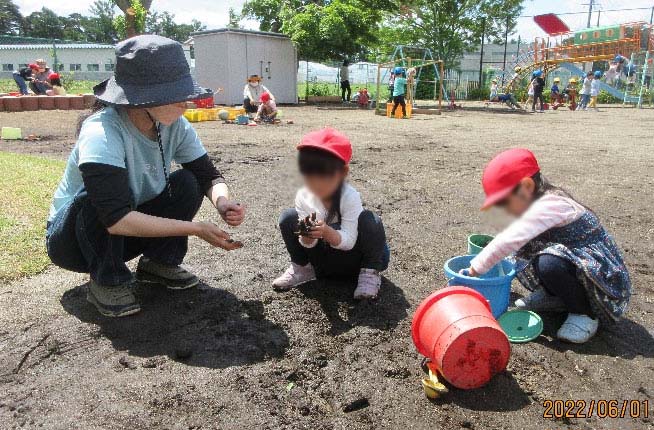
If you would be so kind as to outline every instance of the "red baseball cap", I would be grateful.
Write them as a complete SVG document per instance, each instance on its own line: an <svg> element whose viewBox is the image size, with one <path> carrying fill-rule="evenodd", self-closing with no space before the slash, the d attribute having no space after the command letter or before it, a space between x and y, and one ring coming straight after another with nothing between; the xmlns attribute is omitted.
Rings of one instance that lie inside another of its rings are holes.
<svg viewBox="0 0 654 430"><path fill-rule="evenodd" d="M60 79L60 75L57 73L53 73L51 74L50 74L48 78L51 79Z"/></svg>
<svg viewBox="0 0 654 430"><path fill-rule="evenodd" d="M39 68L40 67L36 64L32 63L31 65L30 63L28 67L33 70L38 70Z"/></svg>
<svg viewBox="0 0 654 430"><path fill-rule="evenodd" d="M309 133L302 138L301 142L297 147L298 150L305 148L315 148L329 153L339 158L346 164L350 163L352 156L352 147L348 137L336 130L330 127Z"/></svg>
<svg viewBox="0 0 654 430"><path fill-rule="evenodd" d="M265 92L261 94L260 98L260 102L266 103L267 102L271 100L271 95L267 92Z"/></svg>
<svg viewBox="0 0 654 430"><path fill-rule="evenodd" d="M487 209L507 197L520 182L522 179L533 176L541 170L533 153L526 149L515 148L505 151L499 154L490 161L484 170L482 178L482 183L486 196L481 210Z"/></svg>

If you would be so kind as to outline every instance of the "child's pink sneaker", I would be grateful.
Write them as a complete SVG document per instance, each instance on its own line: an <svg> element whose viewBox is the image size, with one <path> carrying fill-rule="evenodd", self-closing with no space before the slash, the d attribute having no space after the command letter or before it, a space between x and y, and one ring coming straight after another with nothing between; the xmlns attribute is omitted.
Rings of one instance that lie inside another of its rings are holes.
<svg viewBox="0 0 654 430"><path fill-rule="evenodd" d="M381 285L381 275L377 270L364 268L360 270L357 287L354 292L354 300L372 299L376 299L378 295Z"/></svg>
<svg viewBox="0 0 654 430"><path fill-rule="evenodd" d="M313 267L310 263L305 266L301 266L294 263L291 263L290 267L280 276L272 282L273 289L280 291L286 291L292 288L311 281L315 280L316 278L315 272Z"/></svg>

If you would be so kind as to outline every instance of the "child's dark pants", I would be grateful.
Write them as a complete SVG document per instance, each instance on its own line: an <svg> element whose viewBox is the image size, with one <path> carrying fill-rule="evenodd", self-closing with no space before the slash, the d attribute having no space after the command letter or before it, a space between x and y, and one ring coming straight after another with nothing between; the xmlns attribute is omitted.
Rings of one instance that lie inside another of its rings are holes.
<svg viewBox="0 0 654 430"><path fill-rule="evenodd" d="M249 97L245 97L243 105L247 113L256 113L258 110L258 106L254 103L251 101Z"/></svg>
<svg viewBox="0 0 654 430"><path fill-rule="evenodd" d="M406 116L406 107L405 98L404 94L399 96L395 96L393 99L394 103L391 116L395 116L395 113L397 109L398 105L401 105L403 114L403 116Z"/></svg>
<svg viewBox="0 0 654 430"><path fill-rule="evenodd" d="M55 219L48 225L46 239L48 255L54 264L67 270L83 273L89 273L93 280L102 286L114 286L128 282L132 279L132 275L125 262L142 254L155 262L172 266L181 264L187 252L188 246L188 237L143 238L111 235L100 221L96 210L92 205L86 191L80 191L69 206L61 210ZM170 174L171 196L166 189L160 195L136 208L137 211L150 215L172 219L191 221L199 210L203 199L203 194L194 175L189 170L181 169Z"/></svg>
<svg viewBox="0 0 654 430"><path fill-rule="evenodd" d="M537 101L541 102L540 103L540 109L541 111L544 110L544 104L543 93L536 93L535 92L532 106L532 110L535 110Z"/></svg>
<svg viewBox="0 0 654 430"><path fill-rule="evenodd" d="M374 269L380 271L387 270L391 253L386 243L385 231L381 219L371 211L366 210L361 213L358 222L358 237L354 248L348 251L337 250L321 239L314 248L306 248L299 243L298 236L294 233L298 228L298 212L292 208L284 211L280 217L279 225L282 236L293 263L303 266L311 262L318 277L356 277L362 268ZM337 230L341 227L336 223L331 226Z"/></svg>
<svg viewBox="0 0 654 430"><path fill-rule="evenodd" d="M593 314L589 302L586 290L577 277L577 267L572 263L562 258L553 255L543 254L538 257L534 265L536 273L547 292L562 299L569 313L582 314L592 316Z"/></svg>

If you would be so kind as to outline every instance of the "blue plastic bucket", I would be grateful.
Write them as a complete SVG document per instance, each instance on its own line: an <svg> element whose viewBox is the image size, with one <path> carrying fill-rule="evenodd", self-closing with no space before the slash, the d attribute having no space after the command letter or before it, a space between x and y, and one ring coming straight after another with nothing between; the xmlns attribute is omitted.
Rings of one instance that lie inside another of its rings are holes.
<svg viewBox="0 0 654 430"><path fill-rule="evenodd" d="M487 273L479 277L471 277L459 274L462 269L466 269L470 267L470 261L476 256L472 255L455 257L447 261L444 266L445 274L449 281L447 285L454 286L465 286L473 289L479 292L489 301L492 311L493 316L497 318L507 311L509 303L511 287L512 281L516 274L513 264L507 260L504 260L493 268Z"/></svg>

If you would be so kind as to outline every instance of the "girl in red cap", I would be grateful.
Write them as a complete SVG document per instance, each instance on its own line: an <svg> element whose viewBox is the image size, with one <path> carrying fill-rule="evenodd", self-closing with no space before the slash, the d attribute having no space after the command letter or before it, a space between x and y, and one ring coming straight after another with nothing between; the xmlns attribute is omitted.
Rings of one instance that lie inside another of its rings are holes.
<svg viewBox="0 0 654 430"><path fill-rule="evenodd" d="M259 122L270 123L275 123L278 112L275 102L270 93L265 92L261 95L259 100L261 104L259 105L255 119L255 121Z"/></svg>
<svg viewBox="0 0 654 430"><path fill-rule="evenodd" d="M497 205L518 219L496 237L471 263L468 274L475 276L484 274L503 259L515 253L519 281L532 292L528 297L517 300L514 304L519 308L541 311L568 311L568 316L557 334L559 339L575 343L585 343L595 335L600 321L605 324L617 321L625 311L630 297L631 285L629 274L620 251L613 238L609 235L593 212L575 200L564 190L549 183L542 175L535 156L527 149L512 149L499 154L488 165L484 171L482 181L486 196L483 209Z"/></svg>
<svg viewBox="0 0 654 430"><path fill-rule="evenodd" d="M274 289L283 291L318 278L339 277L358 277L358 284L354 294L354 299L373 299L377 297L381 284L381 273L388 267L390 255L381 219L371 211L363 209L360 195L347 181L352 151L350 141L346 136L329 127L306 135L298 146L298 165L306 185L297 192L294 208L282 212L279 223L281 233L291 258L291 266L272 283ZM299 220L303 220L315 214L315 223L311 222L308 230L302 231Z"/></svg>
<svg viewBox="0 0 654 430"><path fill-rule="evenodd" d="M67 95L66 91L63 86L60 77L59 73L53 73L49 75L48 80L52 88L51 90L47 90L46 94L50 96L63 96Z"/></svg>

